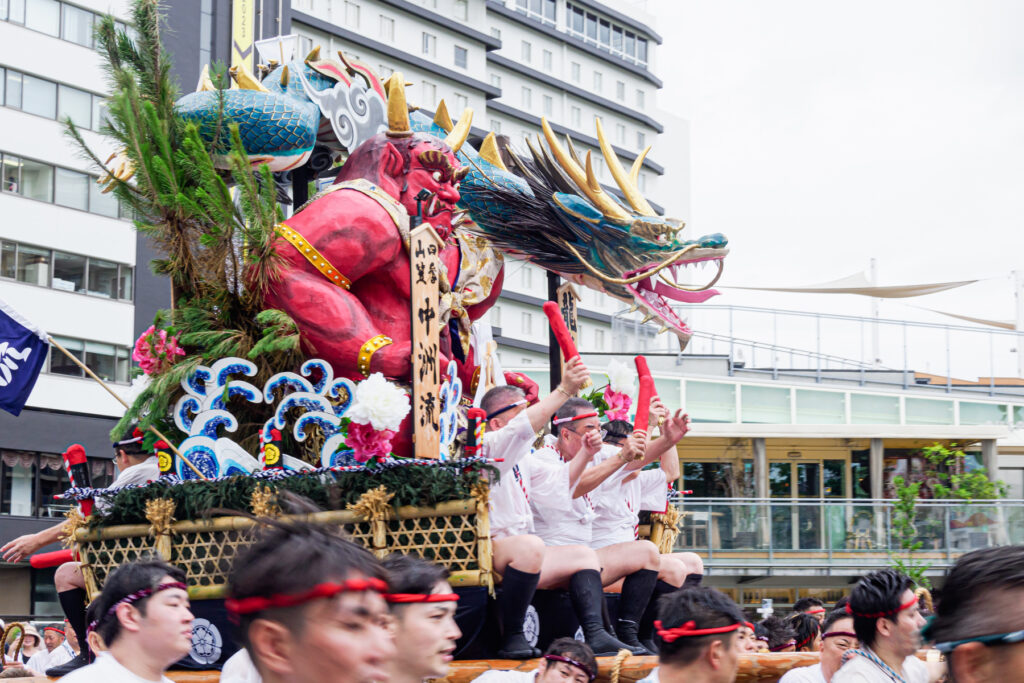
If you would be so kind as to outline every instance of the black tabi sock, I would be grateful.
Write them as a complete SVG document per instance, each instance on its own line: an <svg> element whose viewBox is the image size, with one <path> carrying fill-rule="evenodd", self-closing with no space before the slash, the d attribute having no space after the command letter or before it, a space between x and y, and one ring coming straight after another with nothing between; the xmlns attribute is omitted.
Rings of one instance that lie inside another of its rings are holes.
<svg viewBox="0 0 1024 683"><path fill-rule="evenodd" d="M687 575L681 588L684 589L695 588L700 586L704 575L701 573L692 573Z"/></svg>
<svg viewBox="0 0 1024 683"><path fill-rule="evenodd" d="M659 600L662 596L679 590L679 588L662 580L657 580L654 590L641 618L640 622L639 637L641 641L648 650L657 653L657 649L654 645L654 630L653 623L657 617Z"/></svg>
<svg viewBox="0 0 1024 683"><path fill-rule="evenodd" d="M79 642L80 651L88 655L89 651L86 636L86 607L87 593L85 589L77 588L59 592L58 599L64 613Z"/></svg>
<svg viewBox="0 0 1024 683"><path fill-rule="evenodd" d="M531 603L539 581L540 573L526 573L509 566L502 574L501 593L497 603L503 639L507 645L511 637L518 635L522 639L524 619L527 611Z"/></svg>
<svg viewBox="0 0 1024 683"><path fill-rule="evenodd" d="M602 608L604 596L600 573L596 570L588 569L579 571L572 575L569 581L569 596L587 643L595 653L601 656L615 655L620 649L634 649L610 635L604 627Z"/></svg>

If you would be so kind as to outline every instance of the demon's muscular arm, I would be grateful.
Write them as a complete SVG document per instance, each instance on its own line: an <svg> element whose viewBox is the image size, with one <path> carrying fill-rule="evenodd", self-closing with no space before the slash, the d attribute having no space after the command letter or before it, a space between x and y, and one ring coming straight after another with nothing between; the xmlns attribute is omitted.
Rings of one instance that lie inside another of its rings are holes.
<svg viewBox="0 0 1024 683"><path fill-rule="evenodd" d="M268 297L268 304L288 311L296 321L305 342L313 346L317 355L332 363L336 371L352 378L361 378L356 362L365 343L378 335L388 336L393 341L372 354L369 372L381 372L389 378L407 378L411 370L409 263L401 237L391 216L373 199L355 190L339 190L322 197L286 222L287 226L303 236L329 263L351 282L349 289L338 286L311 264L299 247L279 238L275 246L286 262L280 281L274 285Z"/></svg>

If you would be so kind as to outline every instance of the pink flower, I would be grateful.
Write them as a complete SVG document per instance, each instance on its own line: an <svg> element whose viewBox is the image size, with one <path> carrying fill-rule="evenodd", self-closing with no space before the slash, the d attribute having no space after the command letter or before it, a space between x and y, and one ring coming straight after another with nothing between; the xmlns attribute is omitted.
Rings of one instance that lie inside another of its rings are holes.
<svg viewBox="0 0 1024 683"><path fill-rule="evenodd" d="M631 398L627 393L614 391L609 386L604 389L604 397L605 401L608 405L608 410L605 411L605 416L610 420L628 420L629 412L632 402Z"/></svg>
<svg viewBox="0 0 1024 683"><path fill-rule="evenodd" d="M386 460L391 451L391 441L397 432L390 430L376 430L369 424L363 424L351 421L348 426L346 444L353 449L353 457L357 462L364 463L375 458L380 461Z"/></svg>
<svg viewBox="0 0 1024 683"><path fill-rule="evenodd" d="M168 338L166 330L156 330L154 326L150 326L137 340L133 350L132 359L138 362L140 367L146 375L151 375L161 373L174 363L177 356L185 356L185 351L178 345L176 337Z"/></svg>

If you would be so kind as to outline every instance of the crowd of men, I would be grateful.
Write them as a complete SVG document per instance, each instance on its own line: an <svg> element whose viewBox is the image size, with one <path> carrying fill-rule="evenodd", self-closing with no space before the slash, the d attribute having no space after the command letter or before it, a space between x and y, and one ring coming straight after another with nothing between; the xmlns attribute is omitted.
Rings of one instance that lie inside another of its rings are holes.
<svg viewBox="0 0 1024 683"><path fill-rule="evenodd" d="M890 569L869 574L831 611L814 599L795 605L795 615L750 624L736 605L723 593L700 585L704 568L695 553L664 555L637 534L640 510L664 511L670 483L679 477L678 443L688 431L688 417L651 403L652 424L660 423L660 436L653 438L622 421L602 424L592 403L576 397L590 376L578 357L568 363L557 390L531 405L515 386L499 386L487 392L480 403L488 418L481 451L501 472L489 495L494 569L502 577L497 602L501 642L497 657L511 659L545 658L537 672L490 671L481 683L526 683L525 677L587 683L597 676L595 656L657 653L660 665L645 683L733 681L742 652L821 651L820 664L787 672L784 683L927 682L945 675L956 681L991 680L1024 653L1019 601L1024 548L1010 547L975 552L960 560L949 576L939 610L924 632L948 658L948 672L931 671L914 656L921 644L924 619L908 578ZM418 558L394 556L382 563L370 553L323 528L301 523L267 520L259 539L237 557L229 578L227 608L238 624L243 649L226 664L221 679L227 683L318 681L411 683L444 676L461 633L454 619L458 596L449 588L444 570ZM86 607L80 568L71 562L57 570L58 592L69 621L65 655L47 647L10 667L78 681L160 681L165 670L190 650L192 616L182 571L157 559L124 565L109 576L99 597ZM542 655L524 635L525 615L537 589L566 589L586 642L558 638ZM157 477L136 433L115 444L122 478ZM12 562L43 546L55 530L13 540L0 550ZM621 592L616 623L607 616L605 589ZM980 595L1008 609L978 610ZM551 429L537 445L537 433Z"/></svg>

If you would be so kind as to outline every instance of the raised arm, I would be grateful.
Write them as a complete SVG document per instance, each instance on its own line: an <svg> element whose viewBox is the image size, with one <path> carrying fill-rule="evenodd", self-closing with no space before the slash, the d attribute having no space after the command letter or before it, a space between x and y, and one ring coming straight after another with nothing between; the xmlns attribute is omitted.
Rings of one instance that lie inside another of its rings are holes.
<svg viewBox="0 0 1024 683"><path fill-rule="evenodd" d="M689 432L689 417L679 410L663 424L661 436L649 444L646 455L643 460L631 463L626 468L630 470L638 470L657 459L669 482L677 480L680 474L679 458L675 448L676 444Z"/></svg>
<svg viewBox="0 0 1024 683"><path fill-rule="evenodd" d="M10 541L0 548L0 555L6 563L16 563L29 556L46 546L59 541L68 522L65 520L58 524L38 532L21 536Z"/></svg>
<svg viewBox="0 0 1024 683"><path fill-rule="evenodd" d="M638 454L642 452L642 445L638 438L631 435L615 457L608 458L599 464L586 468L574 490L574 498L580 497L591 492ZM590 453L586 460L588 464L601 447L599 432L593 432L587 439L580 453L573 460L573 464L577 460L582 460L585 454ZM593 440L596 440L596 448L594 448Z"/></svg>
<svg viewBox="0 0 1024 683"><path fill-rule="evenodd" d="M527 415L535 432L539 431L546 426L560 407L570 398L576 396L590 377L589 371L578 355L567 363L561 382L555 390L526 410Z"/></svg>

